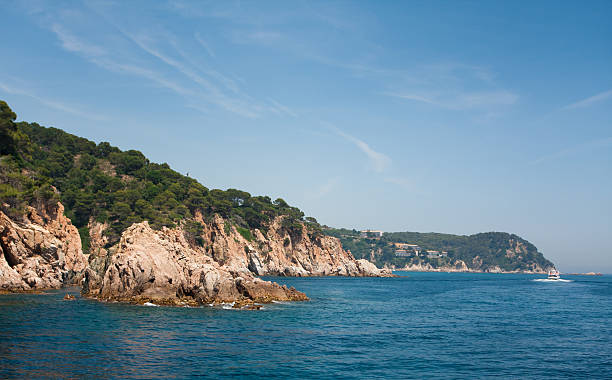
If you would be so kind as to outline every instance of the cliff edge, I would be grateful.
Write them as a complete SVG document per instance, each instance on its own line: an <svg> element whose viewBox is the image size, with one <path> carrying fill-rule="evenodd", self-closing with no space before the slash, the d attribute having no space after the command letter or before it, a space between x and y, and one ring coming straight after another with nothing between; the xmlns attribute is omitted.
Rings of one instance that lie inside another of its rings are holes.
<svg viewBox="0 0 612 380"><path fill-rule="evenodd" d="M81 241L78 231L65 216L62 203L39 211L29 206L21 222L16 222L0 211L0 289L13 291L17 290L24 291L51 288L58 288L63 285L72 283L76 275L82 272L87 266L87 261L81 250Z"/></svg>
<svg viewBox="0 0 612 380"><path fill-rule="evenodd" d="M228 221L216 215L208 223L198 214L195 219L202 227L196 243L183 225L155 230L146 222L135 223L124 231L117 243L109 247L104 232L108 225L91 221L89 231L89 254L83 254L79 231L64 214L63 204L59 203L40 211L28 206L26 214L18 223L0 211L0 289L7 291L27 291L54 288L77 283L83 284L83 295L102 300L138 303L152 302L157 304L184 305L231 303L239 306L276 301L297 301L309 299L303 292L257 278L264 275L283 276L391 276L391 271L379 269L366 260L357 260L348 252L343 249L338 239L322 235L311 235L303 224L301 234L291 234L282 228L282 217L274 221L266 233L256 229L247 239Z"/></svg>

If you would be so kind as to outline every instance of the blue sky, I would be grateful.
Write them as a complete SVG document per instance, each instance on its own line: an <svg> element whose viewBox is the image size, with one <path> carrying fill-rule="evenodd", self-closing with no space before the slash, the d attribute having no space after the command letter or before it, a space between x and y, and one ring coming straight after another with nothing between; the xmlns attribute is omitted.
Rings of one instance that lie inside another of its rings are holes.
<svg viewBox="0 0 612 380"><path fill-rule="evenodd" d="M4 55L0 63L0 99L6 100L21 119L60 128L95 141L108 141L124 149L139 149L155 162L166 162L210 188L236 188L282 198L326 224L338 227L467 234L488 231L509 231L530 240L563 271L612 271L612 9L610 1L468 2L452 1L386 2L230 2L3 1L0 28Z"/></svg>

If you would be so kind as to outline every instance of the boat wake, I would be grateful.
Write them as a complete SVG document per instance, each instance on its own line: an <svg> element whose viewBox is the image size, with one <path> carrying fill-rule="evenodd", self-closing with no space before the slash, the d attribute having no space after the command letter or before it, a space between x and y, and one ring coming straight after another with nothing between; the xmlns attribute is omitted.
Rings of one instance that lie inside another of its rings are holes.
<svg viewBox="0 0 612 380"><path fill-rule="evenodd" d="M569 282L573 282L573 280L559 279L534 279L531 281L542 282L548 282L553 283L562 282L566 283Z"/></svg>

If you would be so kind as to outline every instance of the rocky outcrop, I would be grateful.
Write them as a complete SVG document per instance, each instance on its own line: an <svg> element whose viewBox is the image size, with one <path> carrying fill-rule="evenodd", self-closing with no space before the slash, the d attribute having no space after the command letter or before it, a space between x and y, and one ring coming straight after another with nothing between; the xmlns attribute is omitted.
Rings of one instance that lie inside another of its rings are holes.
<svg viewBox="0 0 612 380"><path fill-rule="evenodd" d="M547 273L547 269L543 269L534 264L528 269L524 269L512 271L504 270L498 266L483 266L481 261L476 260L472 263L472 267L468 267L464 261L460 260L455 260L453 263L445 265L440 265L434 266L430 263L424 262L410 263L401 268L397 268L397 270L404 271L429 272L460 272L483 273L514 273L537 274L542 274Z"/></svg>
<svg viewBox="0 0 612 380"><path fill-rule="evenodd" d="M203 231L197 240L188 238L189 234L181 227L155 231L145 222L134 224L125 231L118 243L110 247L103 231L109 226L91 221L88 226L90 237L88 254L83 254L79 232L64 215L63 205L59 204L50 212L31 209L19 224L0 212L0 290L23 291L48 288L57 288L70 283L75 279L82 279L83 294L100 300L180 305L185 304L231 303L242 306L274 301L307 300L306 295L296 290L257 278L266 275L291 276L391 276L390 270L381 270L366 260L355 260L351 254L343 249L338 239L309 232L305 225L301 231L289 233L282 228L282 218L275 219L266 232L239 230L217 215L207 222L197 215Z"/></svg>
<svg viewBox="0 0 612 380"><path fill-rule="evenodd" d="M70 283L75 275L83 271L87 265L86 257L82 254L80 237L78 231L64 214L64 207L60 203L50 208L38 211L31 207L27 208L27 213L19 224L0 211L0 289L11 290L30 290L50 288L58 288L65 284Z"/></svg>
<svg viewBox="0 0 612 380"><path fill-rule="evenodd" d="M234 266L229 263L222 265L207 254L205 249L191 244L186 240L183 230L163 228L160 232L152 230L146 221L131 226L123 233L105 273L101 277L91 270L87 270L83 290L85 294L99 299L139 303L171 304L175 305L186 304L235 303L240 306L260 302L303 300L308 299L304 294L294 289L256 278L245 266Z"/></svg>
<svg viewBox="0 0 612 380"><path fill-rule="evenodd" d="M366 260L355 260L351 253L343 249L340 241L336 238L324 235L316 235L310 234L306 226L302 226L302 232L296 236L284 231L281 217L274 220L265 234L259 230L255 229L250 240L242 236L234 226L229 226L225 220L217 216L209 223L204 222L199 215L195 216L204 226L203 236L205 244L209 246L208 254L218 262L236 268L247 268L256 275L271 276L392 276L391 271L384 269L379 269L373 264Z"/></svg>
<svg viewBox="0 0 612 380"><path fill-rule="evenodd" d="M89 232L89 241L88 260L89 266L95 273L103 274L108 267L112 254L111 250L106 249L108 242L108 237L104 234L108 227L108 223L101 223L97 222L92 219L88 224L87 228Z"/></svg>
<svg viewBox="0 0 612 380"><path fill-rule="evenodd" d="M217 216L207 223L199 215L195 215L203 227L200 244L188 240L186 232L180 227L173 229L164 228L160 231L155 231L145 222L134 224L124 232L118 244L110 248L109 262L102 274L91 269L87 270L83 287L84 294L101 300L164 304L190 304L233 303L241 306L274 301L307 300L306 296L297 290L259 279L255 275L310 276L341 275L350 276L378 276L391 275L389 270L381 270L366 260L355 260L351 254L343 250L338 240L327 236L310 237L305 226L299 239L283 231L280 219L272 223L266 235L257 230L245 237L225 220Z"/></svg>
<svg viewBox="0 0 612 380"><path fill-rule="evenodd" d="M467 266L462 260L457 260L453 263L448 265L438 266L432 266L431 263L422 262L416 263L411 263L402 268L398 268L397 270L404 271L430 272L469 272L471 271Z"/></svg>

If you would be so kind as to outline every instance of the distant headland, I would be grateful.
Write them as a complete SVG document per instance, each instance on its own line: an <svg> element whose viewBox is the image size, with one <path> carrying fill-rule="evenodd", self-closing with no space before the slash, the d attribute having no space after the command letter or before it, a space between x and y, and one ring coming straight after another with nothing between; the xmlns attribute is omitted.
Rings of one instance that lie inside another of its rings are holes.
<svg viewBox="0 0 612 380"><path fill-rule="evenodd" d="M344 248L349 250L357 258L362 258L373 262L379 267L384 267L396 270L413 271L458 272L517 273L545 273L554 267L553 263L544 257L533 244L516 235L503 232L489 232L466 236L438 233L398 232L385 232L378 230L358 230L340 229L323 226L323 233L340 239Z"/></svg>

